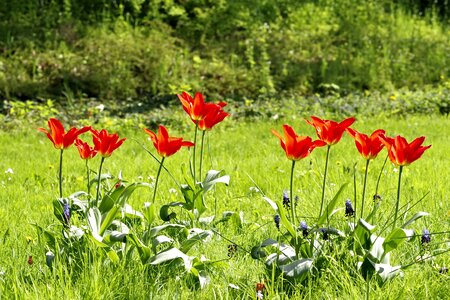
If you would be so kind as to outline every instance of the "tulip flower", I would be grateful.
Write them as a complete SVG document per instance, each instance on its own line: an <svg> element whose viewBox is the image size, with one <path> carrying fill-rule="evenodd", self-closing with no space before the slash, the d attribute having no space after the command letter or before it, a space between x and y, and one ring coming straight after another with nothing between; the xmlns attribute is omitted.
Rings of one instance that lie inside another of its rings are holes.
<svg viewBox="0 0 450 300"><path fill-rule="evenodd" d="M182 92L182 94L177 95L182 104L183 108L196 125L194 139L194 144L197 144L197 133L198 129L203 131L202 137L199 172L201 178L202 176L203 148L204 142L205 131L211 130L213 126L224 120L224 118L230 115L221 108L227 105L225 102L220 102L216 104L212 103L205 103L203 95L197 91L193 97L186 92ZM196 146L194 146L193 157L193 174L194 182L196 182Z"/></svg>
<svg viewBox="0 0 450 300"><path fill-rule="evenodd" d="M432 145L425 146L421 146L425 139L425 137L423 136L417 138L410 143L403 137L399 135L394 138L385 136L386 135L379 135L382 141L387 148L389 157L392 163L393 163L399 167L399 174L396 205L394 218L393 225L393 229L395 228L397 219L399 204L400 200L401 180L402 173L403 167L408 165L420 158L423 154L425 150L429 149Z"/></svg>
<svg viewBox="0 0 450 300"><path fill-rule="evenodd" d="M328 145L333 145L340 141L345 130L354 123L355 119L354 117L348 118L339 123L331 120L323 120L315 116L311 116L312 121L306 120L306 122L314 127L318 136L320 140L324 141Z"/></svg>
<svg viewBox="0 0 450 300"><path fill-rule="evenodd" d="M156 193L159 180L160 174L165 158L170 156L174 154L179 151L183 147L190 147L194 146L194 143L187 141L183 141L183 138L179 137L170 137L167 130L164 126L160 125L158 130L158 134L156 134L152 131L148 129L143 129L150 137L159 155L162 157L155 182L155 187L153 197L153 203L155 201Z"/></svg>
<svg viewBox="0 0 450 300"><path fill-rule="evenodd" d="M62 169L63 155L63 151L73 144L75 140L80 135L90 130L90 126L79 129L71 128L67 133L59 120L51 117L48 121L49 131L43 128L36 129L46 134L56 149L60 149L59 177L59 190L60 198L62 198Z"/></svg>
<svg viewBox="0 0 450 300"><path fill-rule="evenodd" d="M311 137L305 136L298 136L292 127L288 125L283 125L284 139L280 134L274 130L271 132L280 139L281 148L282 147L286 154L287 158L294 161L302 159L306 157L311 153L314 148L324 146L327 144L322 141L318 140L312 141Z"/></svg>
<svg viewBox="0 0 450 300"><path fill-rule="evenodd" d="M123 144L126 138L119 139L118 134L110 134L104 129L99 131L92 129L90 130L93 135L94 149L104 158L111 156L114 151Z"/></svg>
<svg viewBox="0 0 450 300"><path fill-rule="evenodd" d="M230 115L221 108L226 107L227 103L225 102L220 102L217 104L207 103L206 106L206 113L203 119L198 121L198 125L199 129L203 131L212 129L212 127L224 120L225 116L226 117Z"/></svg>
<svg viewBox="0 0 450 300"><path fill-rule="evenodd" d="M148 129L143 129L150 137L159 155L163 157L163 158L168 157L174 154L179 151L183 147L189 147L194 146L194 143L187 141L183 141L183 139L178 137L169 137L168 131L164 126L160 125L159 127L158 134L156 134L152 131Z"/></svg>
<svg viewBox="0 0 450 300"><path fill-rule="evenodd" d="M324 142L328 145L327 150L325 166L324 177L322 188L322 196L319 217L322 215L323 205L324 205L325 189L327 174L329 155L331 146L335 144L340 141L345 130L355 122L355 118L351 117L344 120L339 123L331 120L323 120L315 116L311 116L312 121L306 120L306 122L314 127L318 136L320 140ZM328 211L326 215L328 216ZM328 224L328 217L327 221Z"/></svg>
<svg viewBox="0 0 450 300"><path fill-rule="evenodd" d="M388 137L381 135L381 140L387 148L389 157L392 163L398 166L407 166L421 157L425 150L430 149L431 145L426 146L422 146L423 141L424 143L425 137L423 136L419 137L410 143L403 137L399 135L394 138Z"/></svg>
<svg viewBox="0 0 450 300"><path fill-rule="evenodd" d="M88 163L88 161L92 158L96 156L97 152L94 148L90 147L88 143L84 142L80 139L76 139L75 141L75 145L77 148L82 159L85 160L87 176L87 190L89 198L90 196L90 171Z"/></svg>
<svg viewBox="0 0 450 300"><path fill-rule="evenodd" d="M314 148L323 146L327 145L322 141L318 140L312 141L311 137L305 136L298 136L292 127L286 124L282 126L283 128L284 137L274 130L271 132L280 139L280 144L285 152L288 159L293 161L292 162L290 181L290 199L293 199L293 176L294 172L295 162L301 159L305 158L312 152ZM293 223L297 223L295 213L296 209L296 205L295 201L292 201L291 206L291 218Z"/></svg>
<svg viewBox="0 0 450 300"><path fill-rule="evenodd" d="M183 108L190 117L195 123L200 120L202 120L205 116L207 112L206 108L206 104L204 100L204 96L199 92L195 92L194 98L189 94L186 92L182 92L182 94L177 95L182 104Z"/></svg>
<svg viewBox="0 0 450 300"><path fill-rule="evenodd" d="M362 195L361 216L362 219L363 217L365 198L366 185L367 179L370 160L375 159L379 152L383 149L384 145L379 135L384 135L385 131L381 129L376 130L369 136L361 133L351 128L347 128L346 131L354 138L356 147L360 153L366 160L365 173L363 187Z"/></svg>
<svg viewBox="0 0 450 300"><path fill-rule="evenodd" d="M47 134L48 137L53 144L56 149L62 149L60 150L66 149L74 143L78 136L90 130L89 126L80 129L72 128L66 133L64 128L60 121L54 118L50 118L48 121L49 131L43 128L36 129Z"/></svg>
<svg viewBox="0 0 450 300"><path fill-rule="evenodd" d="M81 141L83 140L77 139L75 141L75 145L77 148L79 152L80 157L85 160L91 159L92 158L96 156L97 152L98 151L91 147L90 147L88 143Z"/></svg>
<svg viewBox="0 0 450 300"><path fill-rule="evenodd" d="M380 134L385 134L385 131L381 129L376 130L369 136L361 133L351 128L347 128L346 131L354 138L356 147L362 156L367 160L374 159L383 148L384 144L380 138Z"/></svg>
<svg viewBox="0 0 450 300"><path fill-rule="evenodd" d="M93 135L94 150L98 152L102 156L99 169L97 181L97 190L95 202L95 205L98 205L99 193L101 182L100 177L101 179L101 174L102 168L105 158L110 157L115 150L122 145L126 138L119 139L118 134L110 134L104 129L99 131L92 129L90 130Z"/></svg>

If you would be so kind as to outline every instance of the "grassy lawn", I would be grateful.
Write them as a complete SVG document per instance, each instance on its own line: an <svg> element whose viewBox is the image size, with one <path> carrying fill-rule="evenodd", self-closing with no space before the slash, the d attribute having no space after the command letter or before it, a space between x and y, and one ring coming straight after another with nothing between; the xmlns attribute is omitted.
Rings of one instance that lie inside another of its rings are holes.
<svg viewBox="0 0 450 300"><path fill-rule="evenodd" d="M256 190L257 186L268 198L281 201L283 191L289 189L290 162L286 157L271 129L281 132L281 126L287 122L301 135L315 136L315 130L302 119L309 116L293 115L256 121L228 119L208 133L206 140L204 170L222 170L231 177L229 186L220 185L204 198L208 209L203 216L221 215L226 211L242 212L244 222L241 227L231 221L218 224L213 228L217 232L209 242L198 244L190 250L189 255L204 256L212 260L223 260L222 266L210 270L210 283L203 289L192 288L192 278L184 276L184 268L163 266L143 267L136 253L128 259L115 264L107 259L81 254L91 265L78 271L56 262L51 270L45 262L46 245L31 224L35 223L43 227L51 227L58 222L53 215L52 201L58 197L58 152L44 135L35 130L38 126L46 127L45 123L0 132L0 244L0 294L7 299L123 299L188 299L254 299L256 283L264 281L268 291L267 299L356 299L365 297L366 283L355 267L339 261L339 257L331 256L332 264L318 276L295 286L293 290L284 292L279 281L272 282L263 262L252 259L247 251L269 237L277 236L277 230L273 222L274 211ZM420 211L431 213L411 226L419 236L425 227L432 233L431 242L425 250L420 241L420 236L413 241L405 243L391 254L392 265L406 265L425 251L449 249L450 211L448 188L450 163L450 118L435 115L417 115L404 118L370 117L358 116L352 128L367 134L382 127L390 137L399 134L406 137L408 141L422 135L427 136L424 145L433 145L419 160L404 168L400 205L414 203L425 195L424 199L410 210L405 219ZM415 264L381 287L372 279L370 296L374 299L431 299L446 298L450 294L449 275L438 273L441 267L450 265L450 254L446 253L423 263ZM156 153L146 134L137 128L119 130L119 136L128 138L124 144L105 161L103 173L117 175L122 172L123 179L129 182L143 181L153 183L159 164L143 150L140 143L152 152ZM344 208L345 198L354 201L354 166L356 162L357 205L360 201L365 162L356 149L353 139L346 133L341 142L331 148L328 178L325 199L331 199L345 181L350 183L344 190L337 206ZM313 223L319 212L326 148L318 148L305 159L297 162L294 177L294 195L298 196L298 215L309 223ZM383 197L377 217L380 230L392 215L397 191L398 170L389 161L383 171L378 193ZM85 163L79 157L74 146L64 152L64 196L86 189ZM183 200L181 193L166 172L162 172L155 204L157 208L169 202ZM182 183L192 150L182 149L179 153L166 159L165 167ZM367 183L366 211L370 211L377 178L387 154L384 149L378 158L371 163ZM151 202L153 188L141 188L132 195L128 202L135 209L142 210L145 202ZM193 126L185 121L183 125L168 131L173 135L193 141ZM333 223L344 228L347 220L342 209L333 216ZM232 242L240 246L235 255L228 257L228 245ZM97 157L90 161L90 167L96 171L101 160ZM26 261L31 254L34 263L30 266ZM180 220L188 218L178 211ZM156 225L164 224L158 217ZM90 139L87 133L83 140Z"/></svg>

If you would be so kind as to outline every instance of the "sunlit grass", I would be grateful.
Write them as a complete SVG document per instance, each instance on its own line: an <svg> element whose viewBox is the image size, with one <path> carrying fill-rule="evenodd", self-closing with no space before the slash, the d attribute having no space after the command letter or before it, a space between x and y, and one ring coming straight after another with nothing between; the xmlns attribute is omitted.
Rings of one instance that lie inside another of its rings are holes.
<svg viewBox="0 0 450 300"><path fill-rule="evenodd" d="M119 266L95 262L77 278L73 278L65 267L59 267L53 274L45 264L45 249L30 223L46 226L54 223L52 200L58 196L58 152L44 135L36 131L34 125L10 132L0 132L0 221L0 242L2 246L0 259L0 292L6 298L59 299L63 297L72 299L129 298L137 299L160 298L164 299L189 298L194 294L200 299L246 299L254 297L256 283L265 279L264 264L251 258L245 251L274 233L273 211L254 190L256 186L271 199L281 199L283 190L289 189L290 164L279 145L278 139L270 133L270 129L280 130L282 124L288 123L300 134L315 136L314 130L299 116L296 118L272 119L249 122L229 119L208 134L204 169L221 169L232 177L229 187L218 186L217 191L206 198L207 216L213 215L215 199L218 214L227 211L242 211L246 224L241 230L230 223L218 225L217 229L222 236L215 235L213 242L198 246L198 252L212 259L223 259L227 261L226 267L213 273L211 284L203 290L191 290L185 281L172 274L168 278L163 269L146 271L137 260ZM370 118L359 117L352 127L367 134L378 128L386 129L388 135L402 134L410 141L421 135L426 135L425 145L432 144L431 148L416 162L404 169L401 205L414 202L427 195L407 216L421 210L432 214L415 223L414 227L419 234L425 227L432 233L449 231L450 227L450 204L448 192L450 135L449 118L435 116L412 116L404 119ZM442 298L450 292L447 275L438 273L440 267L450 265L450 254L445 254L428 263L418 264L405 271L405 276L394 280L381 288L374 287L373 297L378 299L417 298ZM128 130L118 133L128 139L104 164L104 171L117 176L121 170L124 179L130 182L141 181L153 182L159 165L141 148L140 143L155 154L153 147L142 130ZM350 182L343 195L342 208L347 197L353 201L353 169L356 162L357 199L359 205L365 163L356 150L353 140L345 134L343 140L332 148L331 153L326 198L330 199L344 182ZM317 216L320 205L322 177L326 148L315 149L308 158L297 163L294 176L294 194L299 196L298 206L301 217L307 220ZM352 277L342 265L336 265L321 277L295 290L293 296L317 299L326 298L358 298L364 295L365 283L362 278ZM64 195L86 189L84 163L73 146L64 155ZM379 222L385 222L394 209L398 171L388 162L382 176L379 191L383 199L379 213ZM182 200L181 192L170 190L177 188L168 174L162 172L156 202L158 207L165 203ZM188 170L189 149L182 149L179 153L167 159L165 165L179 181L183 181L183 169ZM369 210L377 177L386 154L385 149L370 166L366 202ZM132 207L139 208L152 199L152 189L142 189L135 193L130 200ZM449 233L432 235L432 247L447 249L449 237ZM233 258L228 259L227 247L232 241L242 247ZM174 135L193 140L193 131L173 131ZM394 263L408 263L409 256L393 255ZM90 167L97 172L99 162L98 157L90 162ZM416 242L404 246L419 252L421 246ZM334 217L338 222L345 222L343 211ZM29 266L26 261L29 255L33 256L34 264ZM240 286L239 291L228 287L230 283ZM90 140L89 135L84 135L83 140Z"/></svg>

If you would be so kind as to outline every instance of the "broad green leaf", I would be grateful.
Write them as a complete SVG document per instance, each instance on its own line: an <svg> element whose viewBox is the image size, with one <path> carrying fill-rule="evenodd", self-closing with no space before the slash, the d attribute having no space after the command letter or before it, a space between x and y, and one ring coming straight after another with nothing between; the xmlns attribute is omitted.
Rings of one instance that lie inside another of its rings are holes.
<svg viewBox="0 0 450 300"><path fill-rule="evenodd" d="M130 234L127 239L127 241L129 241L136 246L137 249L141 259L142 264L147 262L149 258L151 253L150 248L146 246L140 241L138 237L137 238L134 234Z"/></svg>
<svg viewBox="0 0 450 300"><path fill-rule="evenodd" d="M125 204L124 207L123 212L125 216L126 217L130 219L137 219L142 220L144 219L144 215L140 212L133 209L129 204Z"/></svg>
<svg viewBox="0 0 450 300"><path fill-rule="evenodd" d="M100 182L105 181L103 180L113 179L114 177L113 175L109 174L101 174L100 177ZM96 176L90 181L89 186L91 186L95 183L98 182L98 176Z"/></svg>
<svg viewBox="0 0 450 300"><path fill-rule="evenodd" d="M383 244L383 248L385 252L386 253L387 253L397 248L403 243L405 242L408 237L408 236L404 229L400 228L395 228L387 237L385 240Z"/></svg>
<svg viewBox="0 0 450 300"><path fill-rule="evenodd" d="M120 208L118 207L120 206L114 205L112 209L108 212L102 221L101 226L98 233L99 233L100 237L111 224L114 220L119 212Z"/></svg>
<svg viewBox="0 0 450 300"><path fill-rule="evenodd" d="M126 238L128 235L128 234L123 232L117 231L112 231L104 237L104 241L107 242L126 242Z"/></svg>
<svg viewBox="0 0 450 300"><path fill-rule="evenodd" d="M220 175L222 171L213 170L209 170L206 175L204 180L201 184L202 187L204 192L205 193L215 186L218 183L223 183L227 185L229 185L230 180L230 176L226 175L222 176Z"/></svg>
<svg viewBox="0 0 450 300"><path fill-rule="evenodd" d="M187 209L185 210L189 210L188 205L187 207L186 203L180 202L172 202L170 203L162 206L160 210L160 217L163 221L167 222L176 217L176 213L175 212L169 213L169 208L174 207L181 207Z"/></svg>
<svg viewBox="0 0 450 300"><path fill-rule="evenodd" d="M195 205L195 201L200 194L201 194L202 190L200 190L196 192L194 190L191 186L186 184L182 184L180 187L184 198L186 203L185 202L185 207L187 210L191 210L193 209Z"/></svg>
<svg viewBox="0 0 450 300"><path fill-rule="evenodd" d="M328 204L325 208L317 223L317 225L321 225L326 223L329 218L333 215L335 211L334 210L337 204L340 195L348 184L349 183L344 183L340 188L333 198Z"/></svg>
<svg viewBox="0 0 450 300"><path fill-rule="evenodd" d="M212 231L207 230L203 230L197 231L192 234L192 229L191 232L186 240L183 241L180 246L180 251L186 253L196 244L201 241L203 241L207 239L213 235Z"/></svg>
<svg viewBox="0 0 450 300"><path fill-rule="evenodd" d="M280 201L276 201L276 203L278 210L277 210L279 215L280 215L281 224L283 225L294 239L298 236L294 227L287 217L286 215L286 211L281 202Z"/></svg>
<svg viewBox="0 0 450 300"><path fill-rule="evenodd" d="M404 228L415 222L416 220L422 217L427 216L430 214L426 212L419 212L417 213L401 226L401 228Z"/></svg>
<svg viewBox="0 0 450 300"><path fill-rule="evenodd" d="M160 232L169 228L185 228L185 226L177 224L165 224L163 225L157 226L150 229L149 236L150 238L154 237Z"/></svg>
<svg viewBox="0 0 450 300"><path fill-rule="evenodd" d="M113 207L115 203L117 203L120 196L123 192L125 190L125 186L121 185L113 190L112 192L108 193L105 194L100 203L99 208L100 212L103 214L107 213Z"/></svg>
<svg viewBox="0 0 450 300"><path fill-rule="evenodd" d="M152 239L152 248L155 253L156 251L158 246L165 243L172 243L175 241L171 238L163 235L159 235Z"/></svg>
<svg viewBox="0 0 450 300"><path fill-rule="evenodd" d="M118 200L118 205L121 207L123 207L128 199L137 188L144 187L152 188L153 187L151 184L143 182L135 182L125 187L124 191L120 194L120 196Z"/></svg>
<svg viewBox="0 0 450 300"><path fill-rule="evenodd" d="M360 247L366 250L370 250L372 244L371 241L370 237L373 231L375 230L376 226L374 226L365 221L364 219L360 218L356 227L355 228L354 232L356 247Z"/></svg>
<svg viewBox="0 0 450 300"><path fill-rule="evenodd" d="M169 249L161 252L154 256L150 258L149 263L149 264L154 265L156 265L176 260L176 259L180 259L183 261L185 269L189 272L191 270L192 266L192 261L190 257L182 252L178 249L176 248L171 248Z"/></svg>
<svg viewBox="0 0 450 300"><path fill-rule="evenodd" d="M385 251L383 245L385 240L383 237L372 234L370 237L371 248L367 255L371 260L372 261L374 261L378 263L389 263L390 259L389 253L385 253Z"/></svg>
<svg viewBox="0 0 450 300"><path fill-rule="evenodd" d="M278 211L278 207L276 203L272 200L269 198L265 196L263 196L263 198L276 212Z"/></svg>
<svg viewBox="0 0 450 300"><path fill-rule="evenodd" d="M149 226L156 220L157 214L155 205L153 203L145 202L144 203L144 216Z"/></svg>
<svg viewBox="0 0 450 300"><path fill-rule="evenodd" d="M289 264L279 266L280 269L287 277L294 278L301 281L302 280L309 274L313 266L313 260L304 258L304 259L297 260Z"/></svg>
<svg viewBox="0 0 450 300"><path fill-rule="evenodd" d="M99 232L101 224L101 217L102 219L101 212L95 207L93 207L88 210L88 224L91 231L97 233Z"/></svg>

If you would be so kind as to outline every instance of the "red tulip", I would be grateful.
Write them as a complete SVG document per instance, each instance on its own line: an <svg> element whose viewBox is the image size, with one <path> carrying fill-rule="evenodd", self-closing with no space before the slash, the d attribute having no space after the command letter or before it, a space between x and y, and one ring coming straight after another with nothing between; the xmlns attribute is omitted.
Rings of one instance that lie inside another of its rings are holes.
<svg viewBox="0 0 450 300"><path fill-rule="evenodd" d="M410 164L421 157L425 150L431 147L431 145L425 146L421 146L425 139L424 136L419 137L410 143L403 137L399 135L394 138L388 137L384 135L380 135L380 137L387 149L390 160L397 166L406 166Z"/></svg>
<svg viewBox="0 0 450 300"><path fill-rule="evenodd" d="M75 145L77 148L82 159L90 159L96 156L97 152L98 151L91 147L90 147L88 143L81 141L83 140L77 139L75 141Z"/></svg>
<svg viewBox="0 0 450 300"><path fill-rule="evenodd" d="M183 108L190 117L194 122L201 120L204 118L207 112L206 108L207 104L205 103L203 95L199 92L195 92L194 98L192 98L192 96L186 92L182 92L181 96L180 94L177 95L182 104Z"/></svg>
<svg viewBox="0 0 450 300"><path fill-rule="evenodd" d="M370 137L365 134L360 133L355 130L351 128L347 128L346 131L354 138L356 146L358 150L363 157L368 160L376 158L379 152L383 149L384 145L379 136L380 134L384 134L386 132L381 129L375 130L370 136Z"/></svg>
<svg viewBox="0 0 450 300"><path fill-rule="evenodd" d="M167 157L172 155L179 151L183 147L189 147L194 146L194 143L187 141L183 141L183 139L178 137L169 137L168 131L164 126L160 125L157 136L152 130L146 129L143 130L150 136L154 146L159 154L163 157Z"/></svg>
<svg viewBox="0 0 450 300"><path fill-rule="evenodd" d="M117 148L121 146L126 139L124 138L119 140L118 134L109 134L104 128L100 131L95 130L91 129L93 135L94 149L103 157L107 157L111 156L112 152L116 150Z"/></svg>
<svg viewBox="0 0 450 300"><path fill-rule="evenodd" d="M354 123L355 119L354 117L348 118L339 123L331 120L323 120L314 116L311 116L312 121L306 120L307 123L315 127L317 135L318 135L319 139L326 143L328 145L333 145L337 143L341 139L343 134L346 129Z"/></svg>
<svg viewBox="0 0 450 300"><path fill-rule="evenodd" d="M311 137L305 136L297 136L294 130L291 126L287 125L283 125L283 129L285 138L282 137L279 133L272 129L272 133L280 139L281 146L285 152L288 159L293 160L298 160L302 159L306 157L311 153L314 148L324 146L327 144L321 140L312 141Z"/></svg>
<svg viewBox="0 0 450 300"><path fill-rule="evenodd" d="M56 149L66 149L73 144L76 138L80 135L90 130L90 126L79 129L71 128L66 134L63 126L60 121L54 118L50 118L48 121L49 131L43 128L38 128L39 131L46 133L48 137L53 144Z"/></svg>
<svg viewBox="0 0 450 300"><path fill-rule="evenodd" d="M206 103L206 113L203 119L198 121L198 126L200 130L211 130L213 126L214 126L224 120L225 116L226 117L230 115L222 109L224 107L228 104L224 102L220 102L217 104Z"/></svg>

